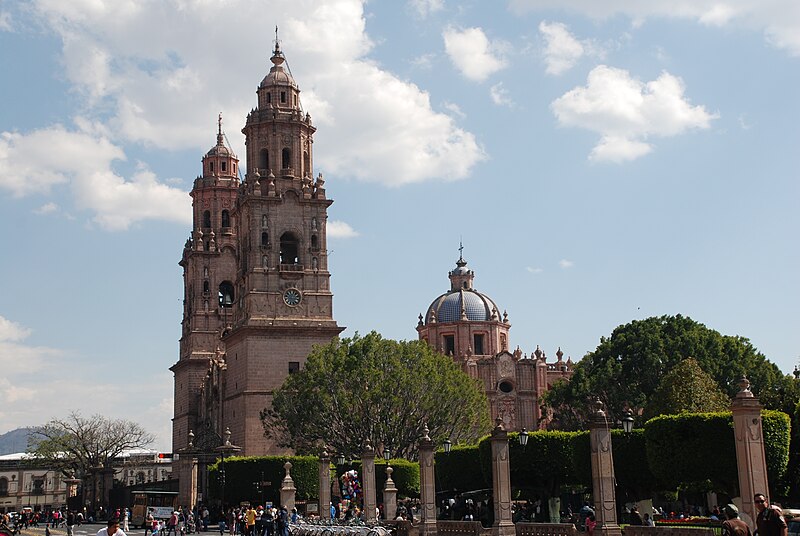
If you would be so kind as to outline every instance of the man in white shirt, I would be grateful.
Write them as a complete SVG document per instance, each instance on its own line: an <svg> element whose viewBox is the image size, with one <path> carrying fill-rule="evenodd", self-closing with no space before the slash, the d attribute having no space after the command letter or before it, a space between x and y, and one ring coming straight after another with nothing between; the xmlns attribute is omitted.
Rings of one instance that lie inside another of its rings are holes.
<svg viewBox="0 0 800 536"><path fill-rule="evenodd" d="M107 528L103 528L98 531L96 536L126 536L125 532L122 531L119 526L119 519L115 518L110 518L107 523Z"/></svg>

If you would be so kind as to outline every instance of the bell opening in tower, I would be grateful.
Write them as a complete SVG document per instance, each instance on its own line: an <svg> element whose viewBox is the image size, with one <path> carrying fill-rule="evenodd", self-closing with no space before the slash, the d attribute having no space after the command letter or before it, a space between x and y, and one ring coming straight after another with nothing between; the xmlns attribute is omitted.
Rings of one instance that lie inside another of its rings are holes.
<svg viewBox="0 0 800 536"><path fill-rule="evenodd" d="M290 232L286 232L281 235L280 242L280 263L283 265L294 265L299 264L298 253L298 244L299 242L296 236Z"/></svg>
<svg viewBox="0 0 800 536"><path fill-rule="evenodd" d="M227 281L223 281L219 287L219 303L220 307L227 308L231 308L233 304L234 300L234 288L231 282Z"/></svg>

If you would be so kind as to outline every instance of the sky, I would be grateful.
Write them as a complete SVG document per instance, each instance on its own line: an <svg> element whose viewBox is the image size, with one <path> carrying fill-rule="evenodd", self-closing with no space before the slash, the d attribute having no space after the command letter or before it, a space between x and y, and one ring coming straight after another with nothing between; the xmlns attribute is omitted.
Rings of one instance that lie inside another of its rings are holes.
<svg viewBox="0 0 800 536"><path fill-rule="evenodd" d="M170 449L173 383L169 367L177 361L183 291L179 259L192 225L189 192L204 153L214 145L219 112L232 149L244 158L244 117L256 104L255 88L268 71L276 24L288 64L302 91L301 103L316 124L314 173L323 172L329 198L329 261L336 319L348 336L373 330L395 339L415 339L417 318L445 290L461 244L478 288L509 313L511 345L529 354L539 345L552 360L558 348L577 361L619 325L650 316L684 314L726 335L743 335L787 374L800 360L800 296L798 235L800 187L800 4L794 0L674 0L667 2L564 0L457 1L161 0L0 0L0 213L5 231L0 259L0 433L76 412L136 420L154 433L158 450Z"/></svg>

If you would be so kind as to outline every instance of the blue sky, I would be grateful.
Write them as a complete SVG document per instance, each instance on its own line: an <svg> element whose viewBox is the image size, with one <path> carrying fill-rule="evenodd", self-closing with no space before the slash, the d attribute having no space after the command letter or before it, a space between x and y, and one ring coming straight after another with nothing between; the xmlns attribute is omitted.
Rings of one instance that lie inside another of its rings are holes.
<svg viewBox="0 0 800 536"><path fill-rule="evenodd" d="M306 109L316 123L315 172L323 172L332 205L329 242L335 317L349 335L374 329L391 338L414 339L417 316L446 289L461 239L477 287L509 313L512 345L529 354L538 345L552 357L558 348L577 360L620 324L654 315L683 313L725 334L744 336L788 373L800 359L800 292L797 245L800 154L800 4L794 1L686 0L663 2L561 0L364 2L147 0L0 0L0 206L6 231L0 265L4 294L0 312L0 432L78 411L138 420L158 434L156 447L168 450L172 399L172 374L180 331L182 285L178 259L191 227L189 190L204 153L214 144L218 112L235 153L244 155L242 128L247 111L256 105L255 88L268 70L275 24Z"/></svg>

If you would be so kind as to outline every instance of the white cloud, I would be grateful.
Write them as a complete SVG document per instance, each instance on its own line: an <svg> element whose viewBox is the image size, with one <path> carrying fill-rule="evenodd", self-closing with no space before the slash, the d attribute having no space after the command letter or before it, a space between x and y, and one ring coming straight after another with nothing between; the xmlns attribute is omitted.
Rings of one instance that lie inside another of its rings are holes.
<svg viewBox="0 0 800 536"><path fill-rule="evenodd" d="M67 78L84 100L88 120L108 130L106 137L122 147L131 142L161 149L195 149L200 155L213 145L217 113L222 110L228 120L226 129L236 154L244 155L244 139L238 132L249 110L256 104L253 90L269 68L270 42L265 38L263 5L245 0L231 0L227 2L196 2L188 9L185 2L97 0L78 2L37 0L34 12L63 39L63 61ZM321 171L392 185L432 180L454 180L466 177L474 165L487 157L473 134L455 126L451 117L432 109L427 92L383 69L368 57L373 45L366 32L362 0L340 0L322 3L311 0L276 0L270 4L270 18L281 21L280 35L285 54L302 91L303 105L320 129L316 139L316 165ZM141 192L155 193L152 182L141 176ZM419 3L429 11L437 9L438 2Z"/></svg>
<svg viewBox="0 0 800 536"><path fill-rule="evenodd" d="M764 0L756 2L749 0L674 0L667 2L645 2L638 0L618 0L602 2L588 2L584 0L511 0L510 7L515 13L523 13L533 11L566 10L579 13L597 19L605 19L618 15L628 16L635 27L652 18L674 18L694 20L701 24L711 26L734 26L762 32L769 43L778 48L784 49L791 55L800 57L800 4L795 0Z"/></svg>
<svg viewBox="0 0 800 536"><path fill-rule="evenodd" d="M475 81L483 81L496 72L508 65L503 53L509 46L501 41L490 42L481 28L474 27L461 30L450 27L444 30L443 35L446 52L457 69L466 77Z"/></svg>
<svg viewBox="0 0 800 536"><path fill-rule="evenodd" d="M31 330L7 319L0 315L0 342L14 342L22 340L30 336Z"/></svg>
<svg viewBox="0 0 800 536"><path fill-rule="evenodd" d="M419 16L424 18L434 12L442 10L444 7L444 0L409 0L409 3Z"/></svg>
<svg viewBox="0 0 800 536"><path fill-rule="evenodd" d="M559 23L549 23L543 20L539 26L539 30L545 42L544 58L546 65L546 73L553 75L558 75L562 74L574 66L580 58L584 56L585 51L584 47L569 31L566 25Z"/></svg>
<svg viewBox="0 0 800 536"><path fill-rule="evenodd" d="M574 266L574 262L570 260L564 259L563 259L558 262L560 268L564 269L568 269Z"/></svg>
<svg viewBox="0 0 800 536"><path fill-rule="evenodd" d="M34 210L34 213L42 215L56 212L58 209L58 205L53 202L49 202Z"/></svg>
<svg viewBox="0 0 800 536"><path fill-rule="evenodd" d="M57 185L68 184L77 207L93 212L93 221L110 230L121 230L140 220L155 219L191 223L190 201L185 191L158 182L153 174L141 164L130 179L126 180L113 171L112 164L118 160L125 160L124 152L105 137L69 130L59 125L25 134L6 132L0 133L0 187L19 197L36 193L47 193ZM41 210L50 211L46 204Z"/></svg>
<svg viewBox="0 0 800 536"><path fill-rule="evenodd" d="M503 83L500 82L490 87L490 96L493 103L499 106L513 106L513 102L509 96L509 92L503 87Z"/></svg>
<svg viewBox="0 0 800 536"><path fill-rule="evenodd" d="M171 435L171 423L163 416L172 414L172 397L155 396L155 393L170 393L172 388L172 374L167 371L149 375L147 392L142 392L141 382L122 381L124 374L115 369L114 360L95 360L81 359L58 349L32 345L26 342L33 330L0 316L0 370L4 371L0 379L0 412L1 432L20 427L41 425L56 417L65 417L71 410L89 415L98 413L96 399L115 400L114 404L105 406L103 412L107 417L130 419L149 426L159 423L153 431L160 438L163 448L168 448ZM97 381L108 377L119 377L121 381ZM135 416L130 415L130 407L138 408Z"/></svg>
<svg viewBox="0 0 800 536"><path fill-rule="evenodd" d="M526 269L529 273L536 274L542 273L543 271L543 269L539 267L535 267L527 266Z"/></svg>
<svg viewBox="0 0 800 536"><path fill-rule="evenodd" d="M0 11L0 30L11 31L12 27L11 22L11 13L4 11Z"/></svg>
<svg viewBox="0 0 800 536"><path fill-rule="evenodd" d="M595 68L589 73L586 86L576 87L551 103L551 107L560 125L583 128L601 134L601 140L591 153L591 159L620 162L637 158L651 151L653 146L646 141L651 137L665 137L674 136L695 128L703 129L709 128L711 120L718 116L707 111L703 105L692 106L684 95L684 84L680 78L664 72L655 80L644 83L632 77L627 71L602 65Z"/></svg>
<svg viewBox="0 0 800 536"><path fill-rule="evenodd" d="M358 236L360 234L345 222L335 220L331 220L326 224L327 236L331 238L350 238Z"/></svg>
<svg viewBox="0 0 800 536"><path fill-rule="evenodd" d="M444 108L453 114L462 119L466 118L466 115L460 107L456 103L448 102L444 102L443 105Z"/></svg>

